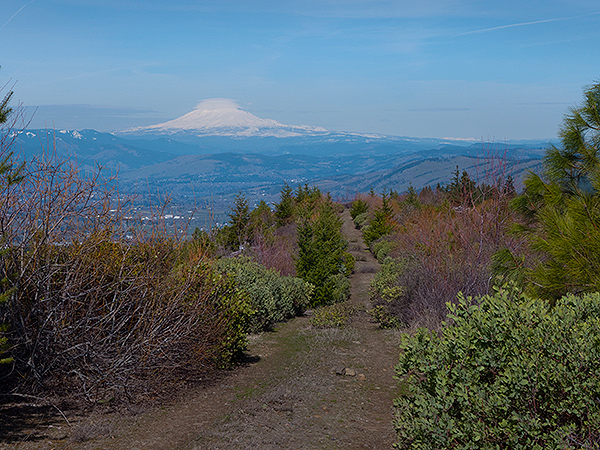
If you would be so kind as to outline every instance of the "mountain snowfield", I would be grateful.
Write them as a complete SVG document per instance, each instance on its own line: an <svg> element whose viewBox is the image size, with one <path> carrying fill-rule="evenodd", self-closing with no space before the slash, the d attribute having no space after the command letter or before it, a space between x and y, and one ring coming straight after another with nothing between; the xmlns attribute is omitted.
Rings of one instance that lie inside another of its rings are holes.
<svg viewBox="0 0 600 450"><path fill-rule="evenodd" d="M175 134L183 132L195 134L199 136L261 137L277 137L284 138L327 134L328 130L321 127L286 125L272 119L263 119L241 109L235 101L223 98L214 98L201 101L194 110L176 119L155 125L127 129L122 132L126 134L131 133Z"/></svg>

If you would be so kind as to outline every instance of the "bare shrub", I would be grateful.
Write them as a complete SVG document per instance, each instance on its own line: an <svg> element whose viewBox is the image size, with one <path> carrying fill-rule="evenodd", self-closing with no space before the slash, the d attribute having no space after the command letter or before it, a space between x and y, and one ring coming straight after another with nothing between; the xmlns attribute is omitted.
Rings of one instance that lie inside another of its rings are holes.
<svg viewBox="0 0 600 450"><path fill-rule="evenodd" d="M17 185L3 184L0 193L0 226L5 250L0 257L0 267L4 293L10 297L0 311L0 321L9 324L8 335L14 362L7 376L18 377L24 386L63 392L67 389L90 401L123 396L130 399L151 395L172 383L214 366L215 362L225 363L245 345L245 322L250 310L230 279L215 272L198 257L192 262L182 259L182 246L156 223L149 228L125 226L122 220L130 203L119 195L115 179L103 179L101 169L87 175L79 173L74 163L44 155L28 164L23 181Z"/></svg>
<svg viewBox="0 0 600 450"><path fill-rule="evenodd" d="M270 269L274 269L284 276L295 276L296 274L294 255L297 251L297 240L296 225L292 223L277 228L270 236L265 233L255 234L255 245L253 248L253 257L257 262Z"/></svg>
<svg viewBox="0 0 600 450"><path fill-rule="evenodd" d="M407 268L397 277L397 283L403 290L402 297L388 306L407 326L418 322L439 325L446 315L446 302L455 302L458 291L468 296L488 294L492 282L491 265L492 255L504 246L514 247L521 245L508 232L509 225L514 221L514 214L508 206L509 196L501 189L493 187L480 190L483 196L477 203L472 200L465 202L464 206L452 207L447 204L437 207L424 205L404 217L401 230L393 236L394 248L392 255L407 261Z"/></svg>

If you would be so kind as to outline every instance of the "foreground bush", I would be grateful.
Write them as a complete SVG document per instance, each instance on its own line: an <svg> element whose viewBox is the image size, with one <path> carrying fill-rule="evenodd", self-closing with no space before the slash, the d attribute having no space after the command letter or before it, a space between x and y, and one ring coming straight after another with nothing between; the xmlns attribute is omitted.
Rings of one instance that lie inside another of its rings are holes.
<svg viewBox="0 0 600 450"><path fill-rule="evenodd" d="M2 250L0 256L0 310L1 337L0 391L31 394L49 390L61 395L69 394L92 402L105 399L138 400L218 366L226 366L245 347L250 309L246 298L231 279L215 271L207 263L207 249L170 238L158 220L148 224L122 218L131 215L128 204L112 188L111 180L102 179L102 171L84 177L72 163L43 155L25 165L19 185L8 183L9 172L0 173L0 222Z"/></svg>
<svg viewBox="0 0 600 450"><path fill-rule="evenodd" d="M269 329L277 322L283 321L301 313L309 306L312 286L299 278L290 276L281 276L276 270L268 269L246 257L238 257L236 258L222 258L215 263L218 268L232 275L238 287L247 293L252 310L248 331L257 332Z"/></svg>
<svg viewBox="0 0 600 450"><path fill-rule="evenodd" d="M104 234L90 236L82 242L59 246L55 245L37 246L35 255L28 255L19 287L3 312L3 318L9 324L8 333L15 373L28 385L60 391L67 389L92 401L108 397L132 396L156 389L172 381L176 374L201 372L216 365L227 365L246 345L246 330L251 309L231 279L213 271L207 264L192 266L177 262L177 246L170 240L153 241L134 245L116 242Z"/></svg>
<svg viewBox="0 0 600 450"><path fill-rule="evenodd" d="M395 424L401 449L527 449L600 448L600 294L592 294L582 297L568 296L558 300L554 308L544 301L530 299L512 289L505 289L492 296L481 297L478 305L460 297L458 305L449 305L451 322L445 324L441 336L421 328L414 337L404 336L399 364L396 369L403 393L395 402Z"/></svg>

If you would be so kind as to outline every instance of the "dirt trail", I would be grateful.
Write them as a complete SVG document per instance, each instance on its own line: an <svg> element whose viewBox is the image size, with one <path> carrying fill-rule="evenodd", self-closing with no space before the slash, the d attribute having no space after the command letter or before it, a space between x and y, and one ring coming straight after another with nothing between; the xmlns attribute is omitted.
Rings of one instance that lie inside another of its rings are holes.
<svg viewBox="0 0 600 450"><path fill-rule="evenodd" d="M189 450L212 449L390 449L394 440L391 408L396 386L393 376L393 366L397 360L397 336L394 332L379 330L366 313L357 313L349 326L343 329L316 330L310 326L308 317L301 317L280 325L273 332L252 336L248 352L255 361L233 371L210 386L192 388L183 399L165 407L128 418L105 416L82 420L57 437L4 447L0 437L0 448L125 449L172 449ZM369 282L379 265L367 250L358 231L353 226L348 210L344 210L343 232L350 243L350 250L357 259L355 271L351 278L351 303L368 307ZM81 443L74 443L73 433L91 439Z"/></svg>

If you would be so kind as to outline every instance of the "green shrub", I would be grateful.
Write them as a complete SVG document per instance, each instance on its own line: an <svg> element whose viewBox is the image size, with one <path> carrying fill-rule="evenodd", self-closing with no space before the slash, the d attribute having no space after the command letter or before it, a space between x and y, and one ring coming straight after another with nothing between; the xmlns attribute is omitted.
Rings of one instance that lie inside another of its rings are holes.
<svg viewBox="0 0 600 450"><path fill-rule="evenodd" d="M573 296L562 297L553 308L548 302L529 298L511 288L499 291L495 295L481 297L478 304L460 297L457 305L449 305L449 323L445 323L441 335L421 328L414 337L405 335L401 346L402 352L396 370L403 393L395 402L395 425L398 436L398 447L404 449L533 449L600 448L600 294L591 294L581 298Z"/></svg>
<svg viewBox="0 0 600 450"><path fill-rule="evenodd" d="M383 261L380 271L375 274L370 283L371 289L370 298L375 301L383 301L389 303L398 299L403 295L403 291L402 287L398 285L398 278L407 267L406 261L392 258L388 256Z"/></svg>
<svg viewBox="0 0 600 450"><path fill-rule="evenodd" d="M356 259L352 254L348 252L344 252L342 257L342 261L344 266L344 270L345 276L349 277L352 273L354 269L355 265Z"/></svg>
<svg viewBox="0 0 600 450"><path fill-rule="evenodd" d="M237 356L247 347L247 332L253 311L245 293L240 291L232 280L220 274L203 269L205 280L198 287L202 295L211 300L212 314L205 310L203 320L208 323L212 319L217 324L209 331L214 335L209 337L216 343L213 359L220 368L230 367ZM199 293L193 293L197 297ZM194 303L192 299L189 303Z"/></svg>
<svg viewBox="0 0 600 450"><path fill-rule="evenodd" d="M350 283L347 277L341 273L328 276L322 284L314 289L315 293L311 298L311 307L325 306L330 305L347 300L349 296L350 288Z"/></svg>
<svg viewBox="0 0 600 450"><path fill-rule="evenodd" d="M372 244L372 251L373 255L377 258L378 262L383 263L384 261L389 255L393 247L393 243L386 239L382 239L377 241Z"/></svg>
<svg viewBox="0 0 600 450"><path fill-rule="evenodd" d="M282 276L274 270L268 269L247 257L243 256L235 258L223 258L215 262L219 268L233 276L239 288L246 292L250 301L253 312L250 322L248 331L257 332L268 329L278 322L283 321L304 311L309 303L312 290L311 285L296 277Z"/></svg>
<svg viewBox="0 0 600 450"><path fill-rule="evenodd" d="M366 226L368 225L369 221L369 212L365 212L358 215L354 218L354 223L356 228L360 230L361 230Z"/></svg>
<svg viewBox="0 0 600 450"><path fill-rule="evenodd" d="M368 213L369 208L367 202L361 199L356 199L358 200L353 201L351 205L350 214L352 218L352 219L356 219L356 217L362 214L367 213Z"/></svg>
<svg viewBox="0 0 600 450"><path fill-rule="evenodd" d="M340 273L335 275L330 276L327 285L331 290L331 299L333 303L343 302L348 299L350 291L350 282L345 275Z"/></svg>
<svg viewBox="0 0 600 450"><path fill-rule="evenodd" d="M310 303L312 293L314 289L312 285L297 277L289 276L280 276L279 280L281 284L280 294L282 299L282 304L287 305L287 308L291 307L294 315L299 315L303 313Z"/></svg>
<svg viewBox="0 0 600 450"><path fill-rule="evenodd" d="M369 315L378 323L380 328L385 329L393 329L400 328L401 324L400 320L396 317L388 312L387 308L383 305L378 305L368 311Z"/></svg>
<svg viewBox="0 0 600 450"><path fill-rule="evenodd" d="M310 325L316 328L343 328L348 324L352 316L356 313L358 309L357 307L346 302L342 302L331 305L322 307L315 310L314 316L310 319Z"/></svg>

